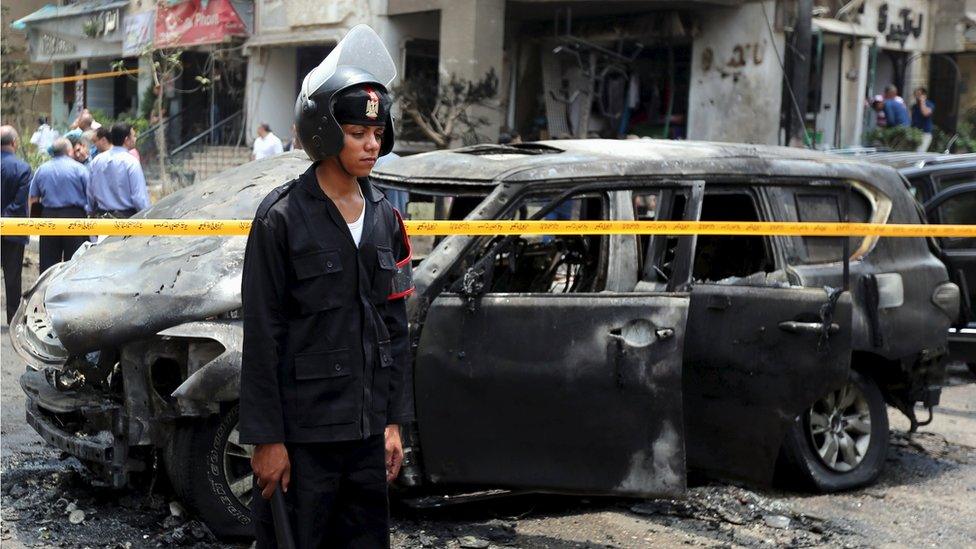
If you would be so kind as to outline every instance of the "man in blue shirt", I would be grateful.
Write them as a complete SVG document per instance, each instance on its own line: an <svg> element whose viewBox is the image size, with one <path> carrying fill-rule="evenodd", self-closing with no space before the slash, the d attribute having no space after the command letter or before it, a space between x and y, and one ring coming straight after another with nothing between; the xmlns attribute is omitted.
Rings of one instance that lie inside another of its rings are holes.
<svg viewBox="0 0 976 549"><path fill-rule="evenodd" d="M923 131L923 138L916 152L923 152L927 151L932 142L933 132L933 116L935 107L934 102L927 98L927 90L923 87L919 87L914 91L915 103L912 108L912 126Z"/></svg>
<svg viewBox="0 0 976 549"><path fill-rule="evenodd" d="M117 123L112 126L110 133L112 148L97 155L90 163L91 177L91 184L88 188L88 206L93 216L117 218L127 218L150 205L145 178L140 163L124 145L127 138L134 135L132 127L125 123Z"/></svg>
<svg viewBox="0 0 976 549"><path fill-rule="evenodd" d="M41 203L43 217L54 218L86 218L86 195L90 176L87 168L72 158L70 141L63 137L55 140L51 147L52 158L39 167L30 183L29 204ZM88 237L84 236L41 236L39 248L40 273L42 273L55 264L69 259Z"/></svg>
<svg viewBox="0 0 976 549"><path fill-rule="evenodd" d="M910 122L908 111L904 101L898 94L898 90L896 86L890 84L885 87L885 93L884 110L887 127L908 126Z"/></svg>
<svg viewBox="0 0 976 549"><path fill-rule="evenodd" d="M0 178L2 185L0 192L0 202L2 202L2 217L27 217L27 197L31 175L31 170L28 164L15 155L18 144L18 134L11 125L0 126L0 153L2 160L0 167ZM1 236L0 241L0 262L5 282L6 302L6 318L8 326L19 304L22 287L22 272L24 251L29 238L22 236Z"/></svg>

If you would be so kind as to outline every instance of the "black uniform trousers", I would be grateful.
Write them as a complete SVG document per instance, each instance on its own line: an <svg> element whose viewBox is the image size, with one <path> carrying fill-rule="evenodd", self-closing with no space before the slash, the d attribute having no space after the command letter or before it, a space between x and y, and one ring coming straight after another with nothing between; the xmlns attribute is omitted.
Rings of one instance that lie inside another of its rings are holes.
<svg viewBox="0 0 976 549"><path fill-rule="evenodd" d="M89 236L40 236L39 241L39 272L42 273L55 264L68 260L83 243L89 240ZM55 218L86 218L87 215L83 207L50 208L44 207L41 212L44 217Z"/></svg>
<svg viewBox="0 0 976 549"><path fill-rule="evenodd" d="M2 268L6 301L6 318L8 326L19 304L22 290L22 281L23 259L26 245L0 238L0 262Z"/></svg>
<svg viewBox="0 0 976 549"><path fill-rule="evenodd" d="M287 447L291 468L289 489L285 496L296 547L300 549L336 548L375 549L389 548L389 509L385 463L385 435L379 434L363 440L323 443L287 443ZM252 515L258 549L277 548L270 501L261 497L261 490L255 481L252 503Z"/></svg>

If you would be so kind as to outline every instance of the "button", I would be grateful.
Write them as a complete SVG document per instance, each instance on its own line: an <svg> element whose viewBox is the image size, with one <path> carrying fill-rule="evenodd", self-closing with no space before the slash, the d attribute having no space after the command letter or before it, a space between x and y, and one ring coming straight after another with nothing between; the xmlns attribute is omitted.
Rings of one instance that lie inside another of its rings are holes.
<svg viewBox="0 0 976 549"><path fill-rule="evenodd" d="M327 262L327 264L328 269L333 267L333 263L331 261Z"/></svg>
<svg viewBox="0 0 976 549"><path fill-rule="evenodd" d="M336 363L334 366L335 370L337 371L341 371L342 367L340 363Z"/></svg>

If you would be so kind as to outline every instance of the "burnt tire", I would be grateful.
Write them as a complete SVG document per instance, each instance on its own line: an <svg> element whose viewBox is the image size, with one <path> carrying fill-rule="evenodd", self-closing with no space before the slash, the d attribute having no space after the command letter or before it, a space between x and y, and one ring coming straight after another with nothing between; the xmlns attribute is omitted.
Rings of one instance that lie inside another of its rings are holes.
<svg viewBox="0 0 976 549"><path fill-rule="evenodd" d="M164 452L165 466L176 493L187 507L196 513L217 537L226 539L254 536L248 504L252 487L249 448L237 443L238 409L236 405L218 414L205 419L181 422L177 427L171 440Z"/></svg>
<svg viewBox="0 0 976 549"><path fill-rule="evenodd" d="M889 442L889 428L886 406L881 390L873 379L852 370L848 384L817 401L812 407L796 418L785 438L779 461L779 479L794 487L819 492L835 492L854 489L873 483L883 470Z"/></svg>

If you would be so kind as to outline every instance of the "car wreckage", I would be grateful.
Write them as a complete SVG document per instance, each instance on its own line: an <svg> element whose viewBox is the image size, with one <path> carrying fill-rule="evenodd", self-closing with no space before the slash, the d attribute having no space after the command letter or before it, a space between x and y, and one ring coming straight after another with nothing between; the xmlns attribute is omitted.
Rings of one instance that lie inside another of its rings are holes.
<svg viewBox="0 0 976 549"><path fill-rule="evenodd" d="M944 374L947 329L958 313L960 293L927 239L862 237L573 235L414 237L416 293L408 299L417 421L405 429L406 458L396 490L416 501L509 490L647 497L680 495L690 473L763 485L780 477L821 492L870 484L883 468L888 440L886 404L899 408L917 427L916 404L937 405ZM30 365L20 381L27 396L27 421L51 444L75 456L108 485L119 487L162 466L177 492L221 536L247 535L252 481L249 447L239 443L237 429L241 331L241 271L246 237L130 237L110 237L45 272L25 295L10 330L14 346ZM925 222L904 181L889 167L798 149L694 142L585 140L477 146L400 158L374 170L373 181L383 189L409 191L411 208L424 207L439 219L497 219ZM163 198L136 218L249 220L268 191L306 170L308 158L298 151L238 167Z"/></svg>

